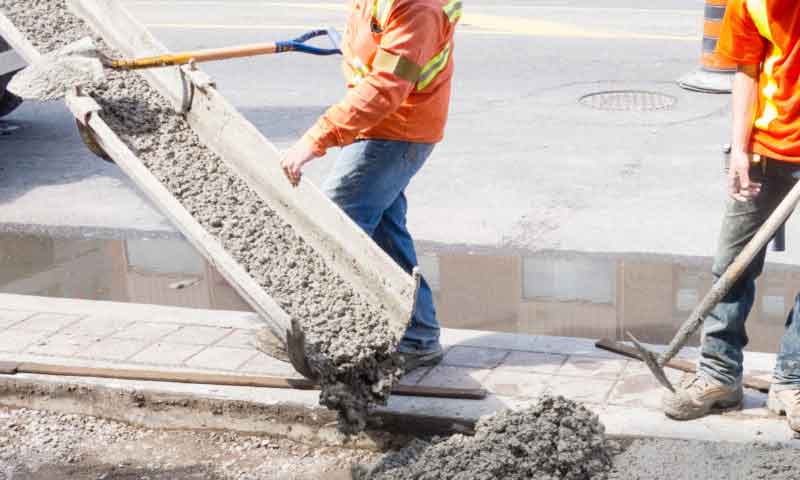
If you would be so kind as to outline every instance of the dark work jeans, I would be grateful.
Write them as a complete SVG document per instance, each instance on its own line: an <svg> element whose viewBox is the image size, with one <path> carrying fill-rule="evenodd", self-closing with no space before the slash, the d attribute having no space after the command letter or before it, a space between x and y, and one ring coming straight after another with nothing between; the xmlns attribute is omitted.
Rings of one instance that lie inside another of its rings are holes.
<svg viewBox="0 0 800 480"><path fill-rule="evenodd" d="M363 140L343 148L323 186L324 191L341 208L385 251L409 274L418 263L413 240L406 226L407 204L405 190L413 176L418 172L434 149L434 145L390 140ZM426 281L422 279L416 301L416 306L412 320L399 346L399 351L407 353L426 353L439 350L440 327L436 315L432 292Z"/></svg>
<svg viewBox="0 0 800 480"><path fill-rule="evenodd" d="M748 342L745 323L755 298L755 281L762 271L767 251L763 248L730 291L704 321L700 366L700 371L720 383L731 385L741 381L743 366L743 350ZM796 181L794 176L800 172L800 165L762 158L762 162L750 168L750 179L762 183L761 194L753 200L745 202L729 200L721 231L718 248L712 270L715 278L719 278L789 191ZM800 389L800 294L786 320L785 331L776 364L774 389Z"/></svg>

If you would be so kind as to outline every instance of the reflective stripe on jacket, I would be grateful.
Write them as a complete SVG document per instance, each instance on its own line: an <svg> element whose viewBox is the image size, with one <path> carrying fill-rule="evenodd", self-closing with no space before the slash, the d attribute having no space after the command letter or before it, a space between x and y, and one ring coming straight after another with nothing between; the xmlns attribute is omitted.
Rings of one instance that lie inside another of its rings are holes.
<svg viewBox="0 0 800 480"><path fill-rule="evenodd" d="M330 147L347 145L359 139L369 138L434 143L442 139L448 111L453 70L453 36L456 24L461 16L461 0L351 0L350 15L342 44L343 68L348 84L348 92L344 100L330 108L306 134L317 155L322 155Z"/></svg>

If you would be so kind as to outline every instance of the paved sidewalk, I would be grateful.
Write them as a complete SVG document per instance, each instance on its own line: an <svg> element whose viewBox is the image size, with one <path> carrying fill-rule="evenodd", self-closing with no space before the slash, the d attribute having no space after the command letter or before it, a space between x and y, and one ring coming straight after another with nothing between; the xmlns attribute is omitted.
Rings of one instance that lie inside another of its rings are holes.
<svg viewBox="0 0 800 480"><path fill-rule="evenodd" d="M558 394L586 403L600 415L610 433L715 440L785 442L792 438L784 420L771 416L764 407L767 395L747 390L745 410L692 422L676 422L666 419L657 408L662 391L644 365L595 348L591 339L519 335L469 330L444 330L443 339L448 351L441 366L415 371L402 382L427 386L484 387L492 394L484 401L454 400L395 396L382 411L472 420L499 409L523 406L543 393ZM254 333L262 324L254 313L226 312L142 305L0 294L0 361L29 361L87 366L289 376L297 376L290 366L255 349ZM189 397L213 395L217 398L316 408L318 396L312 391L206 386L80 378L81 384L168 392ZM775 355L748 352L746 362L749 374L768 377ZM18 375L23 378L55 382L76 382L76 378ZM696 352L689 348L680 355L691 358ZM671 370L676 381L682 373Z"/></svg>

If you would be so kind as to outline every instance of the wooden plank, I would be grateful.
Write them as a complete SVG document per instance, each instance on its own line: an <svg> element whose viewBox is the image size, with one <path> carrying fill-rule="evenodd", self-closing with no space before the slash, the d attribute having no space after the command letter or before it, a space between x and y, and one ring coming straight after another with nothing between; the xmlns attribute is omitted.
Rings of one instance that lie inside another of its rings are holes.
<svg viewBox="0 0 800 480"><path fill-rule="evenodd" d="M629 346L622 343L613 341L609 339L600 339L595 344L596 347L610 352L641 361L641 357L635 347ZM768 393L771 383L769 381L747 375L743 376L743 385L748 388L754 389L764 393ZM665 366L678 370L691 373L696 373L697 369L695 363L681 359L673 359Z"/></svg>
<svg viewBox="0 0 800 480"><path fill-rule="evenodd" d="M318 385L310 380L293 378L255 375L226 374L193 372L182 372L136 369L87 367L30 362L15 363L11 362L0 362L0 373L5 374L25 373L30 374L118 379L126 380L169 382L195 384L251 387L312 390L318 389ZM484 389L474 389L410 386L397 385L391 392L396 395L479 400L488 396Z"/></svg>
<svg viewBox="0 0 800 480"><path fill-rule="evenodd" d="M18 372L19 362L12 362L2 361L0 364L0 374L14 374Z"/></svg>
<svg viewBox="0 0 800 480"><path fill-rule="evenodd" d="M304 180L298 188L293 188L286 180L279 164L279 151L262 134L213 88L191 92L184 77L176 67L141 71L145 78L178 108L188 97L194 99L187 119L206 145L221 156L228 166L239 175L311 245L323 256L330 266L358 291L372 301L383 304L392 312L393 326L404 329L410 319L414 303L415 281L407 274L334 204L310 182ZM169 52L115 0L69 0L70 7L97 29L104 39L127 56L157 55Z"/></svg>

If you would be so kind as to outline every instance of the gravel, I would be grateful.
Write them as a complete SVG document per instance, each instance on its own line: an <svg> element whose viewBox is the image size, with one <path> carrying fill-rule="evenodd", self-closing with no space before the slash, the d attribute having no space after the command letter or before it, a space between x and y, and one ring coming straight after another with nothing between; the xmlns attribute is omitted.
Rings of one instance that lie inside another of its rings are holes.
<svg viewBox="0 0 800 480"><path fill-rule="evenodd" d="M311 479L341 480L351 478L349 472L354 463L369 461L375 453L341 448L313 448L286 440L221 432L165 431L137 428L117 422L87 416L52 413L25 409L13 410L0 407L0 480L100 480L104 479L169 480L187 479L210 480L258 480Z"/></svg>
<svg viewBox="0 0 800 480"><path fill-rule="evenodd" d="M103 108L101 116L202 226L218 239L223 246L278 303L288 314L302 323L307 335L307 351L312 367L321 374L321 404L339 412L340 427L346 434L363 430L369 407L385 403L393 385L402 376L401 361L396 352L400 334L390 329L385 306L371 304L328 267L320 255L300 238L287 223L266 204L212 152L201 143L186 121L137 73L109 71L106 82L93 84L85 89ZM49 52L93 33L87 26L68 11L63 0L0 0L0 8L40 51ZM95 35L95 43L106 55L116 55Z"/></svg>

